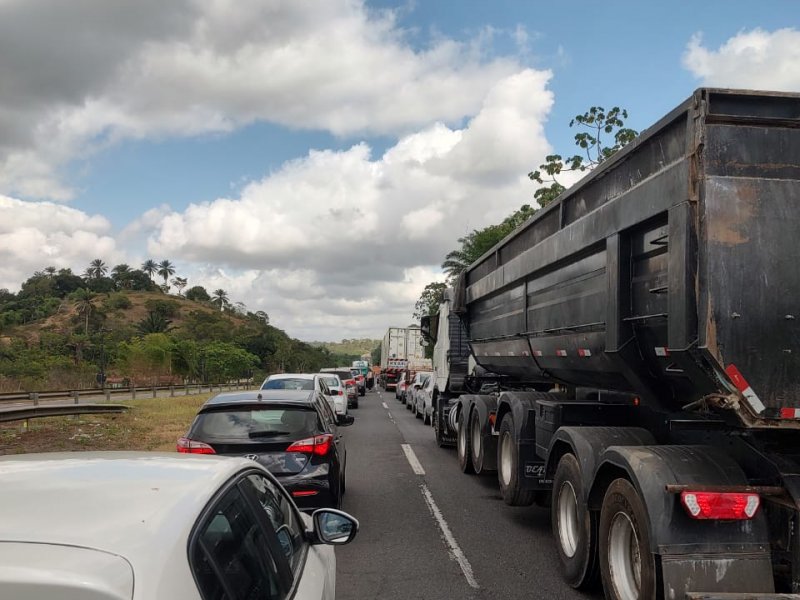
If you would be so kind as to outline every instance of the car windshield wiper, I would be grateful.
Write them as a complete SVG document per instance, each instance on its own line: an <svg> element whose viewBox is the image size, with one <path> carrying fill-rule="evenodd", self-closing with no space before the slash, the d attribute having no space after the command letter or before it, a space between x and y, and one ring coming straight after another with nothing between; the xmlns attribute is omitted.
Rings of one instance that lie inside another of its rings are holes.
<svg viewBox="0 0 800 600"><path fill-rule="evenodd" d="M267 431L260 431L250 432L249 435L250 438L270 437L274 437L288 435L292 432L284 431L275 431L269 430Z"/></svg>

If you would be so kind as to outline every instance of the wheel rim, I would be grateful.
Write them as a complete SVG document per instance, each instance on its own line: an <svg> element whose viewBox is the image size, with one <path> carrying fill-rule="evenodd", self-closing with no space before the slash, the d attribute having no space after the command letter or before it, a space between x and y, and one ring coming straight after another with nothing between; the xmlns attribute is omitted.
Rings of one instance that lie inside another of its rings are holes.
<svg viewBox="0 0 800 600"><path fill-rule="evenodd" d="M503 486L509 486L511 482L512 468L513 469L511 452L512 450L512 443L511 436L508 432L504 432L501 439L500 450L500 470Z"/></svg>
<svg viewBox="0 0 800 600"><path fill-rule="evenodd" d="M570 482L566 481L561 486L558 493L558 503L557 505L559 542L562 550L567 557L572 558L577 553L579 534L579 526L578 519L577 500L574 488Z"/></svg>
<svg viewBox="0 0 800 600"><path fill-rule="evenodd" d="M618 512L613 518L609 532L608 547L608 554L609 570L613 587L621 600L638 600L641 583L641 559L638 538L630 517L625 512Z"/></svg>
<svg viewBox="0 0 800 600"><path fill-rule="evenodd" d="M479 422L477 418L473 417L472 421L471 434L472 451L473 455L476 459L478 458L482 442Z"/></svg>

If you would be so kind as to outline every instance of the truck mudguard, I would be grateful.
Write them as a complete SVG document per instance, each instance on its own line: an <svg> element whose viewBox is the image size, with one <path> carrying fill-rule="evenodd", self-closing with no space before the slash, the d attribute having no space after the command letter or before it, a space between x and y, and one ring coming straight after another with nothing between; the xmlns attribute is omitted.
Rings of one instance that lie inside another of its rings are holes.
<svg viewBox="0 0 800 600"><path fill-rule="evenodd" d="M542 392L501 392L497 402L496 426L498 427L507 413L511 413L513 417L515 439L519 442L534 441L535 435L535 403L537 399L542 398Z"/></svg>
<svg viewBox="0 0 800 600"><path fill-rule="evenodd" d="M626 476L637 490L645 505L648 517L652 552L661 556L664 598L683 598L688 591L765 592L774 585L773 579L768 528L764 511L760 510L752 520L692 520L680 504L680 495L666 492L665 486L670 484L695 485L699 488L719 486L747 486L747 480L740 467L720 449L709 446L665 446L613 446L606 449L599 458L600 464L590 496L593 505L598 506L608 482L619 476Z"/></svg>
<svg viewBox="0 0 800 600"><path fill-rule="evenodd" d="M552 480L561 457L566 453L574 453L581 467L583 489L588 491L592 489L602 453L611 446L646 446L655 444L655 440L650 432L642 428L626 427L579 427L568 426L559 428L552 438L545 465L547 478ZM589 502L589 507L594 510L599 510L603 491L600 496L599 502L593 502L594 498L582 499Z"/></svg>

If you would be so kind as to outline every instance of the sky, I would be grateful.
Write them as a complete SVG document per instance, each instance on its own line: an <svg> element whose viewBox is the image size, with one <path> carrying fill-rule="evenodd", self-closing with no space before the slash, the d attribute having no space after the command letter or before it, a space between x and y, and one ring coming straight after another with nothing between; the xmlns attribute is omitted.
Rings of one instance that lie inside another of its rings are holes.
<svg viewBox="0 0 800 600"><path fill-rule="evenodd" d="M641 131L702 86L800 91L800 12L797 0L644 2L631 0L570 4L515 0L190 0L118 2L103 0L0 0L0 286L15 292L31 273L49 266L83 272L92 259L138 266L146 259L171 260L189 284L221 289L252 311L267 311L273 324L306 341L381 336L387 327L412 323L413 306L425 284L444 279L439 265L462 235L500 220L533 198L535 187L526 176L552 152L573 152L570 119L593 105L626 107L629 126Z"/></svg>

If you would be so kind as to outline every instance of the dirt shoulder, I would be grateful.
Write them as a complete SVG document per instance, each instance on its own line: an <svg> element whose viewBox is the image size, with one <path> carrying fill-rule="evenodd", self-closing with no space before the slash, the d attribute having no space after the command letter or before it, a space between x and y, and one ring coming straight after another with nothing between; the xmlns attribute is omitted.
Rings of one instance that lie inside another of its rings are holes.
<svg viewBox="0 0 800 600"><path fill-rule="evenodd" d="M211 394L193 396L136 400L122 403L132 408L126 413L103 415L83 415L71 417L51 417L30 420L26 429L21 422L0 424L0 455L41 452L69 451L114 450L174 451L176 440L186 433L199 407L209 398Z"/></svg>

